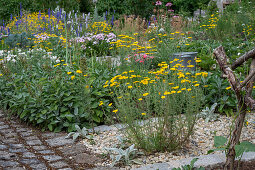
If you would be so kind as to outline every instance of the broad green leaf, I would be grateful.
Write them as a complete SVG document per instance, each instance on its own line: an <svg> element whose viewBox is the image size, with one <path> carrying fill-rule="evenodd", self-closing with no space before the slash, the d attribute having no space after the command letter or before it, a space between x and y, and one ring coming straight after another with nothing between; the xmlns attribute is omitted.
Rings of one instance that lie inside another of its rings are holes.
<svg viewBox="0 0 255 170"><path fill-rule="evenodd" d="M225 145L227 141L227 138L226 138L222 136L215 136L214 139L214 146L217 147L221 147Z"/></svg>
<svg viewBox="0 0 255 170"><path fill-rule="evenodd" d="M73 96L70 96L64 99L62 100L65 101L69 101L73 99Z"/></svg>
<svg viewBox="0 0 255 170"><path fill-rule="evenodd" d="M53 126L50 124L48 124L48 127L51 132L53 130Z"/></svg>
<svg viewBox="0 0 255 170"><path fill-rule="evenodd" d="M74 115L78 115L78 111L79 111L78 107L75 107L74 110Z"/></svg>

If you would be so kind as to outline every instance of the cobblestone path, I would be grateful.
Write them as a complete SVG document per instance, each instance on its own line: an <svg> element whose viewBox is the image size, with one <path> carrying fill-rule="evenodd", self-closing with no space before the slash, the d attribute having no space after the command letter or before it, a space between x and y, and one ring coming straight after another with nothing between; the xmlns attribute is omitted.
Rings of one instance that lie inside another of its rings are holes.
<svg viewBox="0 0 255 170"><path fill-rule="evenodd" d="M31 170L30 169L42 170L45 169L59 169L63 170L80 169L87 169L94 168L96 163L103 161L97 156L92 154L88 151L84 145L80 144L74 144L72 139L65 139L66 133L62 133L42 132L13 119L6 119L4 114L0 111L0 170L3 169L5 170L10 169L20 170L25 169Z"/></svg>

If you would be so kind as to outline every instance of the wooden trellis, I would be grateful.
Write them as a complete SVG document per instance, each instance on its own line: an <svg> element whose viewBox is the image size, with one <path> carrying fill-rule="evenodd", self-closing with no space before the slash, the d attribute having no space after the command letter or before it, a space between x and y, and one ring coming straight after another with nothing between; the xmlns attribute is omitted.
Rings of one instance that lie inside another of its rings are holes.
<svg viewBox="0 0 255 170"><path fill-rule="evenodd" d="M214 55L220 67L220 68L224 75L228 80L232 88L232 89L235 93L238 103L238 111L239 113L237 118L235 122L235 127L233 131L232 132L231 137L229 143L229 149L227 155L227 159L224 168L224 170L229 169L233 170L234 166L235 154L235 148L234 150L235 145L239 143L241 133L247 109L249 107L253 110L255 110L255 100L251 97L253 86L255 79L255 48L252 50L246 53L237 59L232 65L228 65L228 59L224 49L222 45L214 50ZM233 70L235 70L237 67L242 65L245 61L250 60L248 59L252 59L250 67L249 74L242 83L236 77Z"/></svg>

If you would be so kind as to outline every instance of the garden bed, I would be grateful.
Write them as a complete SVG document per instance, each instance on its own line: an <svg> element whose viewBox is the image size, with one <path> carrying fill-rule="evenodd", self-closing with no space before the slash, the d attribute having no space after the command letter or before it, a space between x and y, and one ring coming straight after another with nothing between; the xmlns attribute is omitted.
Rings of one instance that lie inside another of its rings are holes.
<svg viewBox="0 0 255 170"><path fill-rule="evenodd" d="M206 155L209 150L214 148L214 143L213 139L215 135L228 137L229 130L231 123L233 119L229 117L224 116L220 116L217 121L210 122L206 123L203 119L199 119L195 127L194 135L190 137L190 141L181 149L174 152L155 153L153 154L140 156L138 159L145 164L150 164L157 163L168 162L172 160L179 160L185 158L198 156L202 155ZM122 132L113 126L109 127L103 126L105 127L101 129L104 132L99 132L99 134L94 136L93 139L94 144L90 144L92 142L86 139L80 141L94 153L103 154L108 154L104 148L114 147L118 142L117 136L123 136ZM241 137L241 141L249 141L255 144L255 136L254 138L255 130L255 114L250 112L247 116L247 122L243 129ZM111 160L99 164L105 166L111 164ZM127 170L132 167L133 168L139 167L139 165L126 166ZM99 128L96 130L101 130Z"/></svg>

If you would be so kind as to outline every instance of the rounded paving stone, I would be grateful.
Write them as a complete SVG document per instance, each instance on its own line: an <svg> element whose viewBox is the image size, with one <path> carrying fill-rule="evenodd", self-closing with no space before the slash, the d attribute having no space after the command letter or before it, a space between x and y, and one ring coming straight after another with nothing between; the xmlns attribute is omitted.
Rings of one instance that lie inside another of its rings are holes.
<svg viewBox="0 0 255 170"><path fill-rule="evenodd" d="M67 166L69 166L64 162L60 161L58 162L57 162L50 164L51 167L56 168L63 168Z"/></svg>
<svg viewBox="0 0 255 170"><path fill-rule="evenodd" d="M36 157L35 154L34 154L30 152L25 152L24 154L23 152L23 157L26 158L32 158Z"/></svg>
<svg viewBox="0 0 255 170"><path fill-rule="evenodd" d="M39 140L33 140L29 141L26 141L28 145L41 145L43 143Z"/></svg>
<svg viewBox="0 0 255 170"><path fill-rule="evenodd" d="M2 150L8 148L6 145L0 145L0 150Z"/></svg>
<svg viewBox="0 0 255 170"><path fill-rule="evenodd" d="M53 161L59 160L63 158L62 157L55 155L46 155L44 156L43 157L43 158L50 162Z"/></svg>
<svg viewBox="0 0 255 170"><path fill-rule="evenodd" d="M42 145L43 146L33 146L33 149L36 150L46 150L47 148L46 147Z"/></svg>
<svg viewBox="0 0 255 170"><path fill-rule="evenodd" d="M9 148L9 151L13 153L15 153L26 152L28 150L24 148Z"/></svg>
<svg viewBox="0 0 255 170"><path fill-rule="evenodd" d="M38 151L38 153L45 154L50 154L55 153L53 151L49 150L40 150L42 151Z"/></svg>
<svg viewBox="0 0 255 170"><path fill-rule="evenodd" d="M0 165L3 167L14 167L19 165L19 163L14 161L12 161L0 160Z"/></svg>
<svg viewBox="0 0 255 170"><path fill-rule="evenodd" d="M46 165L42 163L38 163L40 164L31 164L30 167L36 169L44 170L47 169Z"/></svg>
<svg viewBox="0 0 255 170"><path fill-rule="evenodd" d="M30 164L28 165L32 164L35 164L42 163L37 159L23 159L19 161L25 164Z"/></svg>

